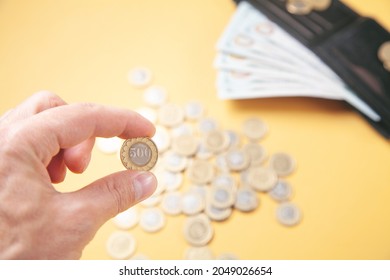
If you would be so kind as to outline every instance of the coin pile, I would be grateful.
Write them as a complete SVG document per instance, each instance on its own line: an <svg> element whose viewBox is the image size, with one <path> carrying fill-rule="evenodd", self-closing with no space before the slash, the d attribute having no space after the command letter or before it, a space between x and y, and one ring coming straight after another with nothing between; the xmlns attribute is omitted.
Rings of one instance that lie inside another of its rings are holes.
<svg viewBox="0 0 390 280"><path fill-rule="evenodd" d="M319 11L323 11L329 8L332 3L332 0L288 0L286 4L286 10L292 14L299 15L304 15L309 14L312 10Z"/></svg>
<svg viewBox="0 0 390 280"><path fill-rule="evenodd" d="M161 87L151 86L143 92L146 106L135 110L156 125L156 133L152 139L158 150L158 160L152 171L158 179L158 185L154 194L136 206L117 215L113 221L120 230L129 230L138 224L146 232L157 232L165 227L166 220L165 215L171 216L186 215L182 230L183 237L190 247L182 256L186 259L238 259L234 254L226 253L216 257L207 246L215 238L214 234L213 223L227 220L235 210L246 213L256 210L260 203L260 192L268 195L279 204L274 217L284 226L295 226L301 221L301 213L298 207L291 202L293 188L285 178L295 171L296 162L289 154L280 152L268 156L265 147L259 143L269 131L266 122L254 117L244 121L240 132L223 128L217 120L207 115L205 106L197 101L191 101L182 106L168 101L166 90ZM128 258L136 246L133 236L114 232L107 244L107 251L112 258ZM119 244L128 248L119 248Z"/></svg>
<svg viewBox="0 0 390 280"><path fill-rule="evenodd" d="M387 41L381 45L378 51L378 57L381 62L382 62L385 69L390 72L390 41Z"/></svg>

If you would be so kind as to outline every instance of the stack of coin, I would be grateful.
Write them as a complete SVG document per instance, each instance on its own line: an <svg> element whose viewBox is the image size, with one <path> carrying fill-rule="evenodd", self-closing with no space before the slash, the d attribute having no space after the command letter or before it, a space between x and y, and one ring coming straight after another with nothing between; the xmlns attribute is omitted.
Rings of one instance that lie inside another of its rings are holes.
<svg viewBox="0 0 390 280"><path fill-rule="evenodd" d="M146 138L126 140L122 147L121 158L126 168L146 170L151 166L150 161L156 164L151 170L158 178L158 187L154 194L139 205L118 215L113 220L119 230L132 230L138 222L140 228L146 232L153 233L163 230L166 222L166 215L173 218L182 214L186 217L182 228L183 238L190 247L182 256L187 259L207 259L216 258L207 246L216 238L213 227L214 223L227 222L235 210L245 213L256 211L259 207L263 195L269 195L278 205L274 215L281 225L288 226L298 225L302 216L298 207L291 202L293 190L286 178L296 170L296 163L291 155L281 152L268 155L267 150L261 142L269 132L267 124L259 118L255 117L245 120L239 132L223 128L220 122L206 114L206 108L199 102L191 100L184 107L169 101L166 90L162 87L152 85L144 91L145 106L135 110L156 125L156 134L150 140ZM109 254L114 258L132 258L128 255L134 252L133 246L127 245L126 252L112 253L112 239L106 248L111 248ZM219 255L221 259L238 259L233 253ZM121 237L124 241L113 241L121 243L131 244L129 236ZM136 158L129 158L130 152L135 152Z"/></svg>

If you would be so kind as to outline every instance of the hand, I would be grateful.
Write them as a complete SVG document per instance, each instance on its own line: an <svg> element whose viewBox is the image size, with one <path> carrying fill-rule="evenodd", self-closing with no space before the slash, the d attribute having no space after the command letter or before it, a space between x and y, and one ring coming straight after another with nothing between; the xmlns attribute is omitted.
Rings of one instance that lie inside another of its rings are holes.
<svg viewBox="0 0 390 280"><path fill-rule="evenodd" d="M88 167L95 137L118 137L125 138L153 136L155 129L151 123L136 113L129 111L93 104L76 104L68 105L57 96L44 91L34 95L14 109L7 112L0 120L0 259L73 259L80 258L84 247L91 241L99 227L109 219L149 196L154 192L157 183L153 174L149 172L121 171L100 179L77 191L68 193L58 193L51 184L64 181L67 169L80 174Z"/></svg>

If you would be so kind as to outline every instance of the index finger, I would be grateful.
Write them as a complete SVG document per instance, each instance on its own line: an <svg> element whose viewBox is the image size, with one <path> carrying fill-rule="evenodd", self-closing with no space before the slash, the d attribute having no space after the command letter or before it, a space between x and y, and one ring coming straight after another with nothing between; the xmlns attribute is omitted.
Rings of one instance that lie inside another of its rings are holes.
<svg viewBox="0 0 390 280"><path fill-rule="evenodd" d="M21 132L24 138L23 140L35 153L44 164L48 164L53 156L57 154L62 149L69 148L78 144L91 137L112 137L117 136L122 138L149 137L153 136L155 131L154 125L137 113L132 111L95 104L80 103L49 109L22 122L23 126Z"/></svg>

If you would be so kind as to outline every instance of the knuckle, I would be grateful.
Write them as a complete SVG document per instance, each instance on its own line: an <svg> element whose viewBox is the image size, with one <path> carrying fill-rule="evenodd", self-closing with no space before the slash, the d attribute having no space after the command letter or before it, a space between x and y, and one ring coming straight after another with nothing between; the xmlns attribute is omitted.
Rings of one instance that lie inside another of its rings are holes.
<svg viewBox="0 0 390 280"><path fill-rule="evenodd" d="M132 192L130 188L120 188L120 186L111 180L110 182L107 182L104 186L109 194L113 201L113 204L116 209L115 209L117 214L123 211L128 208L128 204L132 201L134 197L134 193Z"/></svg>

